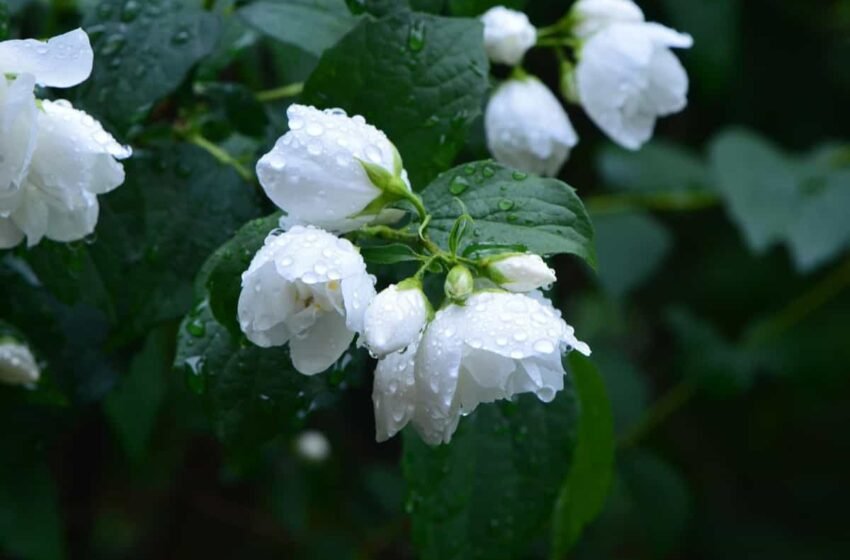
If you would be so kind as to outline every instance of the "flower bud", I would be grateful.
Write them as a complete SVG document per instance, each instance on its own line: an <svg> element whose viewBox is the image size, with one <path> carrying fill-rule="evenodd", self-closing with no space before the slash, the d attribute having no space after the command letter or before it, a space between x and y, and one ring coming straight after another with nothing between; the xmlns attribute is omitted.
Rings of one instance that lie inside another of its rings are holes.
<svg viewBox="0 0 850 560"><path fill-rule="evenodd" d="M364 334L365 344L375 356L380 357L402 350L417 341L432 312L431 305L423 292L419 281L411 279L396 285L391 285L376 296L366 310L364 318Z"/></svg>
<svg viewBox="0 0 850 560"><path fill-rule="evenodd" d="M273 149L262 157L257 165L257 174L264 191L275 204L287 213L282 225L286 228L296 225L313 225L335 233L350 232L377 218L386 201L382 195L387 194L390 201L402 198L403 190L409 190L409 183L397 150L384 133L366 122L362 116L349 117L342 109L320 110L314 107L294 104L287 109L290 130L277 141Z"/></svg>
<svg viewBox="0 0 850 560"><path fill-rule="evenodd" d="M512 292L528 292L549 285L556 281L555 271L548 266L539 255L531 254L515 254L496 258L488 264L486 270L491 279L505 289Z"/></svg>
<svg viewBox="0 0 850 560"><path fill-rule="evenodd" d="M460 302L464 301L472 294L474 286L474 279L470 271L464 265L455 265L449 272L446 279L444 287L445 293L449 299L456 302Z"/></svg>
<svg viewBox="0 0 850 560"><path fill-rule="evenodd" d="M519 64L527 50L536 44L537 31L524 13L506 8L502 6L495 6L481 16L481 20L484 25L484 44L487 54L491 61L513 66Z"/></svg>
<svg viewBox="0 0 850 560"><path fill-rule="evenodd" d="M37 382L40 376L40 371L33 355L27 346L10 339L6 339L0 342L0 382L17 385L24 385Z"/></svg>
<svg viewBox="0 0 850 560"><path fill-rule="evenodd" d="M578 138L563 107L551 91L536 78L529 77L510 80L496 90L488 103L485 114L485 125L488 148L497 160L520 170L538 175L555 176L569 155L571 148L578 143Z"/></svg>
<svg viewBox="0 0 850 560"><path fill-rule="evenodd" d="M295 449L299 456L306 461L314 463L319 463L323 462L329 457L331 450L330 444L326 436L321 432L314 430L307 430L299 434L295 442Z"/></svg>

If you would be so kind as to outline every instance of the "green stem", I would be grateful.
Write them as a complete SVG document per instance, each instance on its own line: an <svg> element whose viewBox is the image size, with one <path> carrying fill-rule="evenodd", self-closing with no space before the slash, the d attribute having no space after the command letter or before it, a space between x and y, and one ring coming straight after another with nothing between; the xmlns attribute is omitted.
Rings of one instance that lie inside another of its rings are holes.
<svg viewBox="0 0 850 560"><path fill-rule="evenodd" d="M192 132L186 136L186 140L206 151L222 164L232 167L246 182L253 183L256 179L249 169L223 149L202 136L199 132Z"/></svg>
<svg viewBox="0 0 850 560"><path fill-rule="evenodd" d="M255 93L256 99L261 102L270 102L297 96L303 91L304 85L303 83L294 83L288 85L268 90L260 91Z"/></svg>
<svg viewBox="0 0 850 560"><path fill-rule="evenodd" d="M638 210L684 211L699 210L715 206L721 203L718 195L712 192L698 191L686 191L680 192L673 191L646 194L640 193L625 193L590 196L586 201L585 205L589 212L595 215L617 213Z"/></svg>
<svg viewBox="0 0 850 560"><path fill-rule="evenodd" d="M792 301L781 310L759 324L746 335L744 343L749 346L757 346L777 337L802 321L830 301L850 285L850 258L804 294ZM633 447L656 427L689 402L698 393L698 386L693 380L685 379L680 381L655 402L641 420L620 439L619 444L621 448Z"/></svg>
<svg viewBox="0 0 850 560"><path fill-rule="evenodd" d="M406 243L416 244L420 241L418 235L404 231L395 229L382 225L377 225L375 226L365 226L356 231L359 233L388 240L400 241Z"/></svg>

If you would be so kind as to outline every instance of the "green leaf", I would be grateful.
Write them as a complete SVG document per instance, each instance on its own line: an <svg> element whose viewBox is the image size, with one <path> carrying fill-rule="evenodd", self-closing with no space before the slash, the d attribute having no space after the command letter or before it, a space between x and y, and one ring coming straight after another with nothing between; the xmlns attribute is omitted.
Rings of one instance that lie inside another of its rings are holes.
<svg viewBox="0 0 850 560"><path fill-rule="evenodd" d="M220 164L204 151L191 145L166 143L146 151L140 151L126 163L127 179L124 185L99 199L101 204L100 216L95 235L88 243L40 245L25 255L35 272L50 289L69 303L76 303L75 294L89 294L81 300L95 304L106 312L117 328L119 340L129 340L146 333L151 326L183 316L191 307L194 300L192 282L206 257L231 236L238 226L259 213L259 200L256 192L231 169Z"/></svg>
<svg viewBox="0 0 850 560"><path fill-rule="evenodd" d="M167 388L166 374L170 371L173 334L170 329L162 329L153 332L149 335L142 350L131 361L127 374L104 401L105 414L124 450L132 460L139 461L145 456Z"/></svg>
<svg viewBox="0 0 850 560"><path fill-rule="evenodd" d="M384 131L399 150L414 187L420 189L439 172L448 168L463 145L470 123L479 114L488 83L488 64L483 48L481 23L477 21L401 12L376 21L366 18L335 46L324 53L316 69L305 85L303 101L319 107L339 107L353 114L363 115L369 123Z"/></svg>
<svg viewBox="0 0 850 560"><path fill-rule="evenodd" d="M442 174L422 192L423 202L433 218L428 229L435 241L446 247L451 230L461 211L456 198L463 202L475 222L461 244L461 248L474 244L523 245L530 251L544 256L564 253L577 255L594 267L593 228L585 208L573 188L558 180L527 175L497 163L487 161L462 165Z"/></svg>
<svg viewBox="0 0 850 560"><path fill-rule="evenodd" d="M797 270L808 271L827 263L850 247L850 223L845 219L850 208L850 171L834 162L836 150L827 146L805 157L787 155L762 138L746 131L734 130L719 136L711 145L711 158L716 179L732 219L742 231L750 248L761 253L775 243L784 243L790 248Z"/></svg>
<svg viewBox="0 0 850 560"><path fill-rule="evenodd" d="M765 140L749 132L738 130L724 133L713 141L710 150L711 160L718 188L726 201L727 209L733 220L743 232L749 246L757 252L762 252L770 245L783 239L788 226L795 219L800 199L800 194L793 165L781 152Z"/></svg>
<svg viewBox="0 0 850 560"><path fill-rule="evenodd" d="M615 297L622 297L648 280L659 267L671 249L672 239L666 228L648 213L643 212L604 214L594 217L595 243L598 261L598 277L605 290Z"/></svg>
<svg viewBox="0 0 850 560"><path fill-rule="evenodd" d="M9 25L8 18L9 20L9 10L7 4L4 2L0 2L0 41L4 40L8 37Z"/></svg>
<svg viewBox="0 0 850 560"><path fill-rule="evenodd" d="M559 485L569 470L576 433L576 413L575 398L569 386L552 403L544 404L529 395L523 395L515 402L504 402L482 405L471 415L463 419L450 444L430 448L409 428L404 433L403 467L409 488L407 508L412 517L413 541L422 560L498 560L524 557L531 540L540 535L551 514Z"/></svg>
<svg viewBox="0 0 850 560"><path fill-rule="evenodd" d="M202 395L216 435L230 449L237 452L250 452L273 437L283 433L291 433L301 426L308 413L323 405L332 396L331 385L333 381L339 382L331 372L308 377L293 369L287 347L260 348L243 339L236 339L214 319L207 302L202 302L193 312L187 315L180 327L175 366L186 373L190 389Z"/></svg>
<svg viewBox="0 0 850 560"><path fill-rule="evenodd" d="M233 237L214 252L205 263L196 282L196 296L201 299L208 293L211 312L217 321L228 329L234 337L240 337L241 333L237 318L238 301L241 290L241 275L249 266L255 254L263 245L269 234L278 227L280 212L248 222L240 228Z"/></svg>
<svg viewBox="0 0 850 560"><path fill-rule="evenodd" d="M581 412L578 421L578 437L570 470L562 486L554 509L551 559L562 558L577 542L585 526L599 515L605 504L613 475L616 444L612 409L606 392L605 383L598 371L588 359L574 352L569 355L570 370L578 397Z"/></svg>
<svg viewBox="0 0 850 560"><path fill-rule="evenodd" d="M404 262L419 261L420 257L410 246L398 243L393 244L369 246L360 248L360 252L364 259L368 263L389 265Z"/></svg>
<svg viewBox="0 0 850 560"><path fill-rule="evenodd" d="M602 150L597 158L597 167L603 179L608 186L621 190L639 192L703 190L711 187L711 179L708 167L700 158L680 146L662 141L654 141L637 151L630 151L611 145Z"/></svg>
<svg viewBox="0 0 850 560"><path fill-rule="evenodd" d="M312 54L320 55L327 49L335 44L359 22L360 18L351 14L343 0L261 0L242 7L236 12L244 21L263 33L279 41L297 46Z"/></svg>
<svg viewBox="0 0 850 560"><path fill-rule="evenodd" d="M218 39L220 26L219 16L202 8L203 0L162 0L158 2L127 2L123 0L103 0L85 21L84 27L91 37L95 54L93 74L81 87L79 100L84 108L99 118L121 129L144 118L156 102L176 90L193 66L212 51Z"/></svg>

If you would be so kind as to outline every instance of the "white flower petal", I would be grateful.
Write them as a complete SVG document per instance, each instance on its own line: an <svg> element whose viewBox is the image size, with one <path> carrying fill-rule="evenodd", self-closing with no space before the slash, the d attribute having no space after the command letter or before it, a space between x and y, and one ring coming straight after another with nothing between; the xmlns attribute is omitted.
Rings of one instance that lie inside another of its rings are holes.
<svg viewBox="0 0 850 560"><path fill-rule="evenodd" d="M305 334L293 338L289 341L293 365L299 372L305 375L313 375L325 371L339 359L351 343L355 334L346 327L345 317L333 312L327 312L320 315L315 322Z"/></svg>
<svg viewBox="0 0 850 560"><path fill-rule="evenodd" d="M40 376L40 371L33 355L27 346L10 340L0 341L0 382L9 384L24 385L37 382Z"/></svg>
<svg viewBox="0 0 850 560"><path fill-rule="evenodd" d="M28 172L32 155L35 149L37 134L37 110L33 93L34 81L31 76L21 76L10 83L0 75L0 215L9 213L17 207L20 189Z"/></svg>
<svg viewBox="0 0 850 560"><path fill-rule="evenodd" d="M397 285L391 285L376 296L366 310L363 328L365 343L372 353L379 357L404 349L418 339L422 330L427 322L430 306L425 295L420 288L399 289Z"/></svg>
<svg viewBox="0 0 850 560"><path fill-rule="evenodd" d="M287 109L290 130L277 141L273 149L262 157L257 165L258 178L266 193L275 204L287 213L287 225L312 224L331 231L343 233L360 227L375 217L357 216L382 193L369 179L360 161L377 164L393 174L395 149L384 133L367 123L359 116L349 117L340 109L319 110L313 107L294 104Z"/></svg>
<svg viewBox="0 0 850 560"><path fill-rule="evenodd" d="M485 126L488 148L498 161L527 172L539 175L555 176L568 157L571 150L578 142L578 137L562 105L547 87L534 77L520 80L509 80L496 90L487 105L485 113Z"/></svg>
<svg viewBox="0 0 850 560"><path fill-rule="evenodd" d="M581 102L591 119L614 140L626 148L637 149L651 137L657 116L679 111L686 105L687 77L682 67L669 50L670 46L691 46L690 37L656 24L619 23L608 26L591 37L581 50L579 63L576 70L576 82Z"/></svg>
<svg viewBox="0 0 850 560"><path fill-rule="evenodd" d="M263 265L255 269L252 274L243 276L243 284L238 303L238 312L241 329L254 344L263 347L280 346L287 342L292 334L286 323L286 319L295 312L297 305L297 291L293 285L278 274L274 263L266 260Z"/></svg>
<svg viewBox="0 0 850 560"><path fill-rule="evenodd" d="M20 203L16 209L11 215L12 222L26 234L28 246L32 247L38 243L46 234L48 227L48 221L49 209L46 201L35 189L28 186L25 186L21 193Z"/></svg>
<svg viewBox="0 0 850 560"><path fill-rule="evenodd" d="M11 74L32 74L39 84L50 87L72 87L86 80L91 73L93 62L93 53L88 36L82 29L76 30L54 37L45 42L30 39L22 40L12 40L0 42L0 73Z"/></svg>
<svg viewBox="0 0 850 560"><path fill-rule="evenodd" d="M376 428L376 441L381 442L387 440L403 429L413 417L416 409L417 401L416 381L414 371L418 343L413 343L405 351L389 354L378 362L375 372L373 387L373 398Z"/></svg>
<svg viewBox="0 0 850 560"><path fill-rule="evenodd" d="M556 281L556 273L543 260L540 256L532 254L518 254L504 257L491 262L487 268L489 276L503 288L513 292L529 292L550 285Z"/></svg>
<svg viewBox="0 0 850 560"><path fill-rule="evenodd" d="M54 205L48 200L48 212L47 229L44 236L56 241L67 242L81 239L90 234L94 231L99 215L99 204L95 195L83 190L80 203L68 208L63 205Z"/></svg>
<svg viewBox="0 0 850 560"><path fill-rule="evenodd" d="M584 39L614 23L630 22L635 23L644 21L644 14L636 4L630 0L578 0L571 9L572 16L576 23L572 30L576 37Z"/></svg>
<svg viewBox="0 0 850 560"><path fill-rule="evenodd" d="M347 278L342 281L341 286L347 322L349 329L356 332L363 332L363 321L367 308L376 295L375 284L375 278L367 274L363 274Z"/></svg>

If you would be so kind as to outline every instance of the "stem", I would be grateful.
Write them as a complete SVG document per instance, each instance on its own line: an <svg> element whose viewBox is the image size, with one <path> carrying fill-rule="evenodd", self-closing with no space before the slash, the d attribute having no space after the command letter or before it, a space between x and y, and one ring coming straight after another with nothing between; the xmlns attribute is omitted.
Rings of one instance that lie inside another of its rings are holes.
<svg viewBox="0 0 850 560"><path fill-rule="evenodd" d="M240 162L226 151L204 137L198 132L192 132L186 138L186 140L206 151L222 164L232 167L246 182L253 183L255 180L254 175Z"/></svg>
<svg viewBox="0 0 850 560"><path fill-rule="evenodd" d="M380 238L414 244L420 241L418 235L404 231L395 229L382 225L377 225L375 226L365 226L359 229L358 233Z"/></svg>
<svg viewBox="0 0 850 560"><path fill-rule="evenodd" d="M256 99L261 102L269 102L297 96L303 91L304 85L303 83L295 83L268 90L260 91L255 93Z"/></svg>
<svg viewBox="0 0 850 560"><path fill-rule="evenodd" d="M761 322L745 336L744 344L752 347L766 342L780 335L799 323L839 294L850 285L850 258L815 285L812 289L793 301L769 318ZM685 379L680 381L655 402L642 419L620 439L619 444L621 448L633 447L656 427L691 400L698 393L698 386L693 380Z"/></svg>
<svg viewBox="0 0 850 560"><path fill-rule="evenodd" d="M721 201L716 193L702 191L680 192L673 191L647 194L637 193L627 193L593 196L588 198L585 205L589 212L597 215L624 212L640 209L670 211L681 211L700 210L718 205Z"/></svg>

